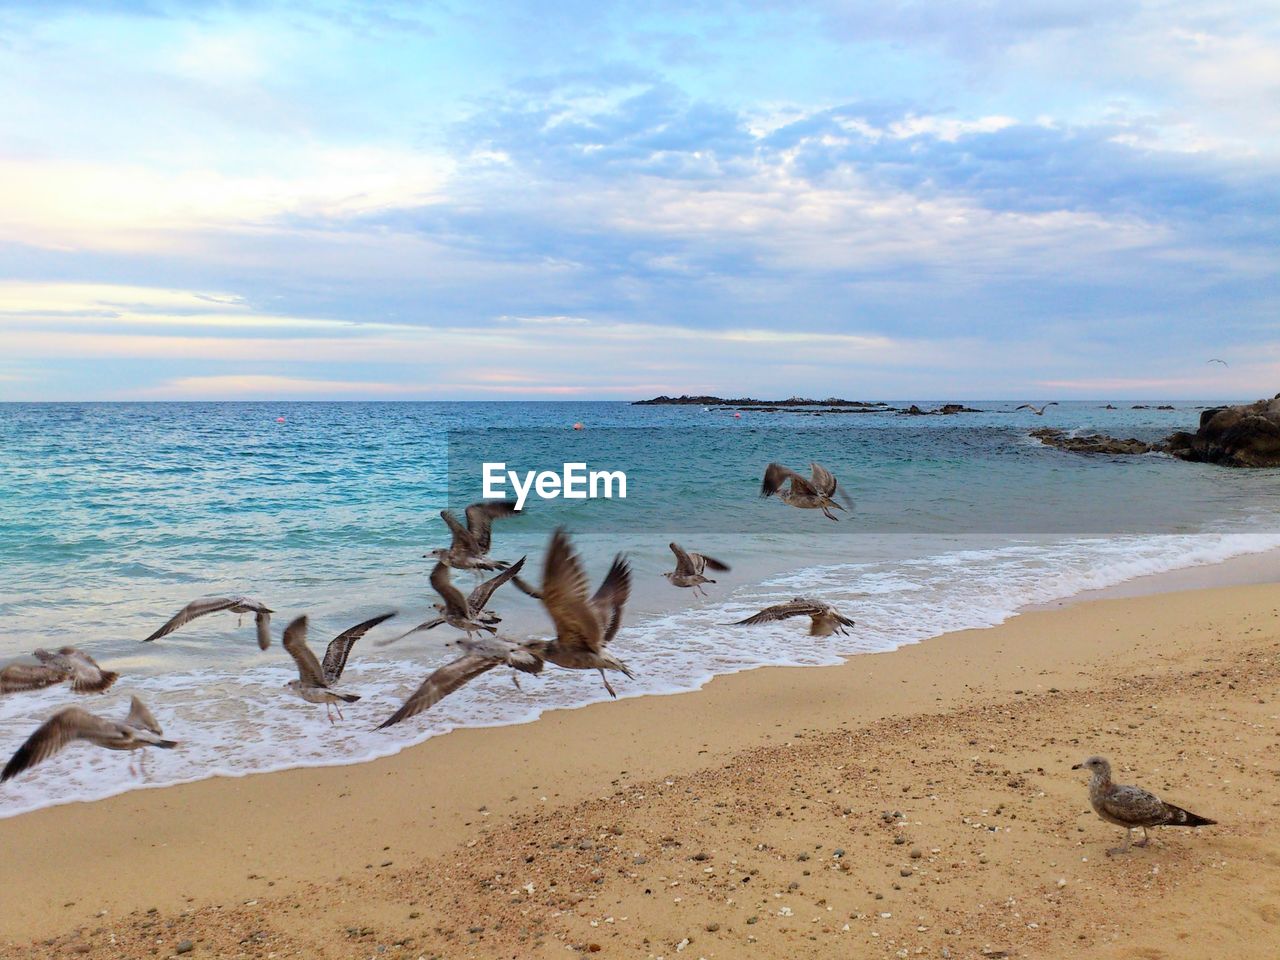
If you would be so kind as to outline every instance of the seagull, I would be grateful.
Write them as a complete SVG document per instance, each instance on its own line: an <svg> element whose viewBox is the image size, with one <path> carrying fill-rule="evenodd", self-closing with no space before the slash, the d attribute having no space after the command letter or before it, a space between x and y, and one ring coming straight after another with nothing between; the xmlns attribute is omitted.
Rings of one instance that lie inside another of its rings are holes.
<svg viewBox="0 0 1280 960"><path fill-rule="evenodd" d="M367 620L341 633L328 644L322 666L306 643L307 619L305 615L296 618L286 627L283 637L283 646L295 661L300 678L285 685L302 699L312 703L325 703L328 720L333 723L333 710L337 710L337 717L344 720L338 702L353 703L362 698L358 695L346 694L332 688L341 679L351 648L371 629L396 614L392 611Z"/></svg>
<svg viewBox="0 0 1280 960"><path fill-rule="evenodd" d="M65 646L54 652L41 649L34 650L34 655L44 666L63 671L65 676L72 681L72 691L79 693L98 693L107 691L119 677L118 673L110 671L103 671L92 657L75 647Z"/></svg>
<svg viewBox="0 0 1280 960"><path fill-rule="evenodd" d="M67 707L57 712L34 731L9 761L0 775L0 782L4 782L47 759L75 740L84 740L104 748L116 750L135 750L151 746L167 749L177 746L176 742L162 738L163 730L148 709L137 697L132 697L130 711L123 721L108 720L76 707Z"/></svg>
<svg viewBox="0 0 1280 960"><path fill-rule="evenodd" d="M1109 849L1107 854L1128 852L1134 828L1143 828L1143 838L1136 846L1146 846L1149 841L1148 828L1159 826L1180 826L1195 827L1216 824L1214 820L1205 818L1163 801L1150 792L1137 786L1116 784L1111 780L1111 764L1102 756L1092 756L1082 762L1073 766L1073 770L1084 768L1092 772L1089 788L1089 799L1094 810L1102 820L1126 828L1126 839L1123 847Z"/></svg>
<svg viewBox="0 0 1280 960"><path fill-rule="evenodd" d="M701 583L717 583L714 579L703 577L705 569L709 568L716 571L729 571L729 566L713 558L697 553L686 552L679 544L672 542L668 545L676 559L676 567L674 571L666 572L662 574L673 585L684 588L693 587L696 594L707 595Z"/></svg>
<svg viewBox="0 0 1280 960"><path fill-rule="evenodd" d="M855 621L843 616L831 605L810 598L798 597L788 602L771 606L750 617L729 625L750 625L780 621L794 617L808 615L811 619L811 626L809 632L810 636L828 636L834 633L848 635L847 628L855 625Z"/></svg>
<svg viewBox="0 0 1280 960"><path fill-rule="evenodd" d="M543 660L568 669L597 669L611 698L617 696L605 673L606 668L616 670L634 680L634 675L625 664L611 655L605 648L615 637L620 627L623 609L629 597L631 574L629 563L621 554L617 555L596 593L587 599L588 581L580 559L574 551L562 527L554 532L544 563L542 601L556 628L556 637L549 641L536 641L524 645Z"/></svg>
<svg viewBox="0 0 1280 960"><path fill-rule="evenodd" d="M489 570L503 570L508 564L488 558L491 541L491 527L494 519L510 516L517 512L513 502L493 500L476 502L468 506L464 512L466 523L465 527L450 510L442 510L440 515L453 534L450 547L434 549L424 556L436 558L441 564L458 569Z"/></svg>
<svg viewBox="0 0 1280 960"><path fill-rule="evenodd" d="M41 689L61 683L69 678L69 672L61 667L45 664L34 664L14 663L0 669L0 695Z"/></svg>
<svg viewBox="0 0 1280 960"><path fill-rule="evenodd" d="M401 635L378 642L376 646L386 646L419 631L428 631L446 622L465 631L469 634L481 630L496 633L495 625L501 622L501 617L494 612L485 608L493 593L508 580L519 579L517 575L527 559L522 556L519 561L475 587L459 608L460 591L450 583L447 566L438 563L431 576L432 584L446 602L433 605L440 615L422 623ZM452 609L449 604L449 596L455 594Z"/></svg>
<svg viewBox="0 0 1280 960"><path fill-rule="evenodd" d="M617 634L630 586L630 566L619 554L595 594L587 599L588 582L580 561L562 528L554 532L544 564L542 600L556 627L557 635L553 640L512 641L495 635L455 640L455 644L468 652L434 671L406 701L379 729L386 728L424 711L476 677L502 664L519 671L537 675L546 662L569 669L598 669L610 695L617 697L604 672L611 668L634 678L628 667L603 649Z"/></svg>
<svg viewBox="0 0 1280 960"><path fill-rule="evenodd" d="M378 729L385 729L423 712L470 681L494 668L505 664L518 671L537 675L542 669L544 660L521 644L495 636L483 636L475 640L469 636L452 642L466 651L463 655L432 672L421 685L390 718L379 725Z"/></svg>
<svg viewBox="0 0 1280 960"><path fill-rule="evenodd" d="M1229 367L1229 364L1224 360L1217 358L1211 358L1205 362L1208 363L1217 363L1222 365L1225 367Z"/></svg>
<svg viewBox="0 0 1280 960"><path fill-rule="evenodd" d="M803 509L820 509L826 517L834 521L839 520L829 511L833 509L846 510L853 502L841 491L842 505L833 499L837 489L837 479L816 461L811 466L812 478L806 478L795 471L776 463L770 463L766 468L761 488L761 497L768 497L776 493L785 504ZM779 492L788 479L790 483L789 489Z"/></svg>
<svg viewBox="0 0 1280 960"><path fill-rule="evenodd" d="M258 601L242 596L204 598L192 601L149 637L145 638L144 642L150 642L167 635L194 619L204 615L225 610L237 613L242 616L248 613L254 613L258 644L261 650L266 650L270 644L270 633L269 629L270 615L273 611Z"/></svg>
<svg viewBox="0 0 1280 960"><path fill-rule="evenodd" d="M1030 404L1024 404L1015 408L1015 412L1026 409L1031 411L1038 416L1043 416L1048 407L1058 405L1056 401L1049 402L1040 407L1036 407Z"/></svg>

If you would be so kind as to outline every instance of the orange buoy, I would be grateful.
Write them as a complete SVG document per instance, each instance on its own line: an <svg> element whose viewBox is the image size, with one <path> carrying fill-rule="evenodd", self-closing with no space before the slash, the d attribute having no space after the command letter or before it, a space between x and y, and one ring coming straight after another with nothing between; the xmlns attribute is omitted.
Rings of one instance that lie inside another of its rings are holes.
<svg viewBox="0 0 1280 960"><path fill-rule="evenodd" d="M575 422L573 425L573 429L576 431L580 431L584 429L583 423L579 422Z"/></svg>

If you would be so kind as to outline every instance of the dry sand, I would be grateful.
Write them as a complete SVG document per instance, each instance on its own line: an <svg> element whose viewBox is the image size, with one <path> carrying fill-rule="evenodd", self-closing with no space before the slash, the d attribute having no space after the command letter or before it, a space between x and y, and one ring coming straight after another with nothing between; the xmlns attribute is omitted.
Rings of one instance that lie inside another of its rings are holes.
<svg viewBox="0 0 1280 960"><path fill-rule="evenodd" d="M953 634L889 654L859 656L838 667L764 670L718 679L698 693L620 701L553 713L527 726L455 732L388 759L355 766L211 781L47 810L0 822L0 957L261 957L558 958L583 953L626 958L991 957L1209 958L1269 958L1280 954L1280 842L1272 822L1280 812L1280 588L1262 585L1090 602L1060 610L1028 612L997 628ZM1112 858L1104 853L1123 836L1090 813L1083 777L1069 766L1095 751L1112 757L1122 782L1138 782L1222 824L1195 831L1158 830L1154 845Z"/></svg>

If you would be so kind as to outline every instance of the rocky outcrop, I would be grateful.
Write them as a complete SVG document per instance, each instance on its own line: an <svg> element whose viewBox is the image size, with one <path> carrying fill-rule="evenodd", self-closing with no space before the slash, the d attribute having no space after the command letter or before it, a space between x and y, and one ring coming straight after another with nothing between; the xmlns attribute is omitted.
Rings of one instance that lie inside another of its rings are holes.
<svg viewBox="0 0 1280 960"><path fill-rule="evenodd" d="M929 410L925 410L914 404L908 408L897 411L911 416L932 415L952 415L960 413L978 413L984 411L967 407L962 404L945 404L941 407Z"/></svg>
<svg viewBox="0 0 1280 960"><path fill-rule="evenodd" d="M793 397L783 400L762 400L751 398L724 398L708 395L683 395L676 397L662 395L651 399L635 401L631 405L681 405L726 406L741 409L752 409L756 408L779 409L791 407L840 407L882 409L888 406L882 402L855 401L838 398L816 399Z"/></svg>
<svg viewBox="0 0 1280 960"><path fill-rule="evenodd" d="M1069 435L1060 430L1052 428L1041 428L1030 431L1030 435L1049 446L1078 453L1113 455L1138 455L1163 450L1163 445L1149 443L1133 438L1121 439L1099 434L1081 435Z"/></svg>
<svg viewBox="0 0 1280 960"><path fill-rule="evenodd" d="M1246 405L1207 409L1201 412L1199 428L1193 433L1181 432L1171 435L1165 443L1169 454L1184 460L1240 467L1280 467L1280 395L1273 399L1262 400Z"/></svg>

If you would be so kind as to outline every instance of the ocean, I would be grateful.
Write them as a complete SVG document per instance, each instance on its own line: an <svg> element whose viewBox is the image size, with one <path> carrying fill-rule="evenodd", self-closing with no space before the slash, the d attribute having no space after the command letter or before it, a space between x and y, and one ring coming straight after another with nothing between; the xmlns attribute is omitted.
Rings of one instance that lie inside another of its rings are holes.
<svg viewBox="0 0 1280 960"><path fill-rule="evenodd" d="M1012 402L970 403L984 412L922 418L887 412L821 415L570 401L517 403L298 403L0 404L0 665L27 657L35 647L80 646L123 677L106 695L81 697L62 687L0 697L0 755L6 757L54 710L71 703L108 715L124 715L131 693L145 699L179 749L150 753L146 780L131 775L128 756L76 745L0 788L0 816L166 784L302 766L353 763L387 755L457 727L527 723L543 711L609 699L597 674L549 669L515 689L507 670L494 670L408 723L375 730L431 670L454 655L447 626L382 648L374 644L431 616L428 549L449 542L439 511L481 497L480 462L495 458L521 469L559 469L570 460L628 473L627 499L530 501L524 515L495 524L493 556L511 560L527 555L526 577L540 581L542 548L553 526L567 526L596 584L616 551L631 558L635 581L623 628L611 648L637 675L611 678L623 698L695 689L713 676L768 665L823 665L961 629L995 625L1020 609L1151 574L1280 547L1280 488L1269 471L1236 471L1151 455L1126 459L1084 457L1044 447L1027 433L1040 426L1151 439L1194 426L1202 404L1176 403L1171 411L1100 401L1064 403L1035 418ZM291 618L306 612L316 653L339 631L385 610L400 613L356 646L341 686L363 696L337 725L283 688L297 673L278 643L263 654L232 613L208 616L151 645L139 642L191 598L244 592L273 608L276 637ZM838 523L758 496L761 472L771 459L807 472L810 459L829 467L856 504ZM858 621L850 636L810 638L806 619L755 627L725 626L763 606L802 594L828 600ZM671 539L732 564L703 599L665 582ZM493 601L509 636L546 636L550 624L537 603L506 587ZM474 581L463 571L454 580L466 591Z"/></svg>

